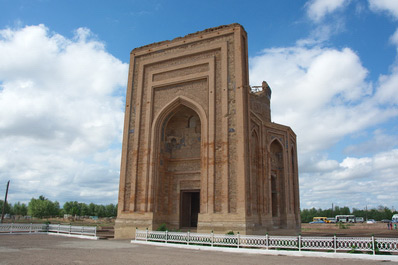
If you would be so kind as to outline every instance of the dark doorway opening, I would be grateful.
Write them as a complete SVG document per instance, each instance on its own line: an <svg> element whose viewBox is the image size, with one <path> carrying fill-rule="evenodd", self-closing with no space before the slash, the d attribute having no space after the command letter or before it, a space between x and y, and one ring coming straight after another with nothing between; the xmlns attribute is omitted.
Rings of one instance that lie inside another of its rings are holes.
<svg viewBox="0 0 398 265"><path fill-rule="evenodd" d="M180 214L181 218L180 227L182 228L197 227L198 219L198 215L200 211L200 192L198 191L181 191L181 210Z"/></svg>

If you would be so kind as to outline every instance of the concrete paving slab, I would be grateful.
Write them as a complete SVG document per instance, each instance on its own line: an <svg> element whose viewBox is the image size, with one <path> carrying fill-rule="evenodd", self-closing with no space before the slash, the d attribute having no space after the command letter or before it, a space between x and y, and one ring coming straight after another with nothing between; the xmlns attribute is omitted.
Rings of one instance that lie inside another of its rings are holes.
<svg viewBox="0 0 398 265"><path fill-rule="evenodd" d="M129 240L90 240L84 239L30 234L32 235L0 235L0 264L88 264L193 264L243 264L247 265L254 264L299 264L297 265L318 264L332 265L341 264L365 265L376 264L398 264L398 262L382 261L375 261L352 259L335 259L320 257L299 257L279 255L278 256L272 255L241 253L232 253L192 249L184 249L147 245L131 244Z"/></svg>

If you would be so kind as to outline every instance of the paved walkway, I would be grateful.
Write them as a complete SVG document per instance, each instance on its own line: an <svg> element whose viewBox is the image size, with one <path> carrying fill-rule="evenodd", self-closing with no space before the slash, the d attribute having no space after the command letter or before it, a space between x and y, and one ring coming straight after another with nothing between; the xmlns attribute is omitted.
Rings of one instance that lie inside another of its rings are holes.
<svg viewBox="0 0 398 265"><path fill-rule="evenodd" d="M0 235L0 264L102 264L216 264L303 264L323 264L327 265L346 264L354 265L387 264L398 264L398 262L380 261L368 261L352 259L336 259L312 257L275 256L259 254L252 254L232 253L174 248L156 246L133 244L128 240L92 240L62 237L63 236L32 234L34 235Z"/></svg>

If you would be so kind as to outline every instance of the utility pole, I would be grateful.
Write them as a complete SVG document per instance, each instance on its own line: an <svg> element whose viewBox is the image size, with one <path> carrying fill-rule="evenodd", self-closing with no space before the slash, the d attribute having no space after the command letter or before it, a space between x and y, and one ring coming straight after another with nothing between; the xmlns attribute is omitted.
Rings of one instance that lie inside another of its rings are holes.
<svg viewBox="0 0 398 265"><path fill-rule="evenodd" d="M7 199L9 186L10 180L7 182L7 186L5 196L5 200L4 200L2 212L1 219L0 223L3 223L4 216L5 212L5 208L7 203Z"/></svg>

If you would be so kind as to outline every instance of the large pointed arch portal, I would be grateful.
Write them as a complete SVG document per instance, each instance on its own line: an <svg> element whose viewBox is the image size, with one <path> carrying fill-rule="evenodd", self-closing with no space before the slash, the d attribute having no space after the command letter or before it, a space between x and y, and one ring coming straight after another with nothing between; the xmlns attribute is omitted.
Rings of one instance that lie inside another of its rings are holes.
<svg viewBox="0 0 398 265"><path fill-rule="evenodd" d="M151 206L154 216L154 222L159 224L166 223L168 227L181 228L192 228L197 227L199 213L205 211L205 206L201 207L205 203L200 199L206 191L203 187L203 182L206 182L206 170L203 170L202 164L206 164L206 148L203 143L206 141L207 121L205 113L201 107L195 102L188 98L180 96L175 99L169 104L161 110L159 115L155 117L153 131L154 138L152 146L154 151L152 157L152 168L150 176L152 184L153 199Z"/></svg>

